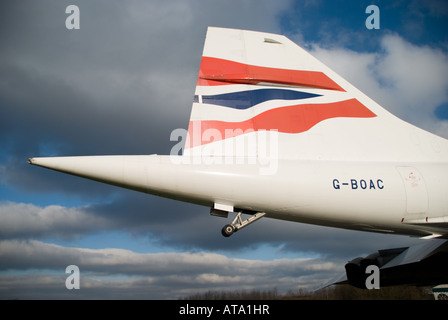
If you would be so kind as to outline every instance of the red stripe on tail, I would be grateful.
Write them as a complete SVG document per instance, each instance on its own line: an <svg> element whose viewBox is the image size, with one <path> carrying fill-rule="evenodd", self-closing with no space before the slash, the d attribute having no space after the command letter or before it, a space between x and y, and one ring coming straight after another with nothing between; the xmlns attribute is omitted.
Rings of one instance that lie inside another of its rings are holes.
<svg viewBox="0 0 448 320"><path fill-rule="evenodd" d="M371 118L377 116L356 99L351 99L343 101L325 104L309 104L286 106L273 109L264 112L250 119L240 122L229 122L213 120L190 121L187 140L185 148L189 148L210 143L241 135L249 132L261 130L275 130L279 132L292 134L304 132L308 130L317 124L327 119L340 117L361 118Z"/></svg>
<svg viewBox="0 0 448 320"><path fill-rule="evenodd" d="M231 84L235 83L246 84L257 84L261 82L308 87L344 91L342 88L322 72L284 69L255 66L217 58L209 57L202 57L197 85L206 86Z"/></svg>

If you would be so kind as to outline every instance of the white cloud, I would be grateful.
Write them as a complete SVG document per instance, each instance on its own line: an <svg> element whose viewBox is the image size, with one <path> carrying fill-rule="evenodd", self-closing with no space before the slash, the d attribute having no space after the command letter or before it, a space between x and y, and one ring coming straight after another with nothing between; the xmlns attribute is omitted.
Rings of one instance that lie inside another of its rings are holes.
<svg viewBox="0 0 448 320"><path fill-rule="evenodd" d="M448 102L448 57L446 53L436 48L415 45L395 34L387 34L381 40L381 51L377 53L365 53L348 50L343 48L329 49L324 49L318 45L313 46L312 53L337 72L392 113L405 120L432 132L448 138L448 131L446 131L446 122L435 117L434 112L437 107Z"/></svg>
<svg viewBox="0 0 448 320"><path fill-rule="evenodd" d="M64 238L72 238L87 233L92 230L98 230L110 226L108 220L89 214L85 208L70 208L54 205L43 207L36 206L31 204L6 202L0 203L0 238L35 237L50 236L58 236Z"/></svg>
<svg viewBox="0 0 448 320"><path fill-rule="evenodd" d="M326 280L342 273L340 261L323 261L319 259L285 259L269 261L230 258L219 254L202 252L196 253L187 252L177 253L138 253L121 249L93 249L65 247L33 240L29 241L8 240L0 242L0 270L27 270L42 269L46 272L19 274L13 277L7 274L0 275L0 295L5 298L54 298L59 296L61 292L66 296L65 290L48 290L57 286L64 287L65 279L68 275L64 275L66 266L74 264L79 267L81 276L81 288L78 296L85 298L109 297L114 295L118 298L147 298L151 299L177 298L181 295L192 294L205 290L229 291L240 290L268 290L275 288L281 292L303 288L312 288L322 284Z"/></svg>

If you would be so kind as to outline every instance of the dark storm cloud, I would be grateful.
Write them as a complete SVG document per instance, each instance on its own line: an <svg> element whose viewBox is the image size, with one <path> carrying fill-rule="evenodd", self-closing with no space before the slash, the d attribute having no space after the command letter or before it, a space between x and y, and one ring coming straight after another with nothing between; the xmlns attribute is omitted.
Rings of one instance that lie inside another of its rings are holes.
<svg viewBox="0 0 448 320"><path fill-rule="evenodd" d="M176 90L169 90L171 85L190 82L189 91L194 90L194 66L178 67L186 63L170 54L163 54L165 50L175 52L175 47L183 46L181 41L174 46L161 35L144 36L147 28L137 28L138 25L130 25L120 28L122 22L129 18L124 9L114 13L108 5L103 5L102 14L94 15L99 9L86 7L82 10L84 25L79 31L68 31L62 23L66 15L63 6L41 14L28 15L16 14L15 25L23 31L5 38L6 50L2 51L1 67L2 71L2 119L8 119L8 124L3 130L16 129L15 138L27 146L44 142L50 145L65 142L65 148L57 151L74 153L149 152L151 147L159 153L163 135L168 137L172 127L180 126L179 109L183 103L191 104L190 96L180 96L180 92L188 92L177 85ZM170 91L170 99L165 99ZM30 4L29 11L35 8ZM162 137L155 140L149 137Z"/></svg>
<svg viewBox="0 0 448 320"><path fill-rule="evenodd" d="M81 2L82 28L76 31L68 31L65 27L65 4L59 2L45 10L43 2L23 2L19 4L10 2L7 7L9 14L3 22L8 25L8 32L3 31L3 45L0 54L0 110L1 128L0 149L5 160L1 170L3 183L23 189L74 191L68 180L54 175L55 184L42 177L49 175L40 170L33 170L26 165L26 158L33 156L59 155L168 153L170 149L169 133L175 128L186 126L200 55L199 43L201 37L184 36L188 41L177 41L171 36L177 28L173 25L167 35L162 32L165 25L160 17L148 24L131 19L137 9L106 2L95 3ZM184 57L174 55L189 50L197 44L196 62L192 61L193 55ZM78 188L80 193L94 185L78 182L86 188Z"/></svg>

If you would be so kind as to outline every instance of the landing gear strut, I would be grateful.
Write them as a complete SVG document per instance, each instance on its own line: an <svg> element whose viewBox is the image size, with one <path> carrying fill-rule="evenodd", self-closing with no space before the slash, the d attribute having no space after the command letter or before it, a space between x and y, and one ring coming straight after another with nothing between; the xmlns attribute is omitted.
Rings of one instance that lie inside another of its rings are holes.
<svg viewBox="0 0 448 320"><path fill-rule="evenodd" d="M230 237L233 233L254 222L263 217L266 213L262 212L258 212L254 214L246 220L242 220L241 216L243 212L239 212L234 219L231 224L228 224L223 227L221 232L224 237Z"/></svg>

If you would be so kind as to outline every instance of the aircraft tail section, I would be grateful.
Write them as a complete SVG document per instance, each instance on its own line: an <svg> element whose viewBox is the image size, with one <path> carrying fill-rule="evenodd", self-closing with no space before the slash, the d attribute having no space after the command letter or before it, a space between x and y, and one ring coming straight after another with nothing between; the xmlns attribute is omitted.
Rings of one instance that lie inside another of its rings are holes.
<svg viewBox="0 0 448 320"><path fill-rule="evenodd" d="M447 141L413 126L395 117L318 60L284 36L258 32L210 27L207 32L184 151L183 155L242 156L265 156L289 159L358 160L434 160L447 159L448 149Z"/></svg>
<svg viewBox="0 0 448 320"><path fill-rule="evenodd" d="M230 212L239 212L229 228L224 228L226 235L264 216L272 218L357 230L415 235L430 238L446 236L447 213L446 192L448 149L447 141L396 118L329 68L284 36L250 31L216 28L208 28L183 155L172 151L171 155L131 156L106 156L30 158L31 164L138 191L211 207L214 215L226 216ZM241 214L253 215L242 222Z"/></svg>

